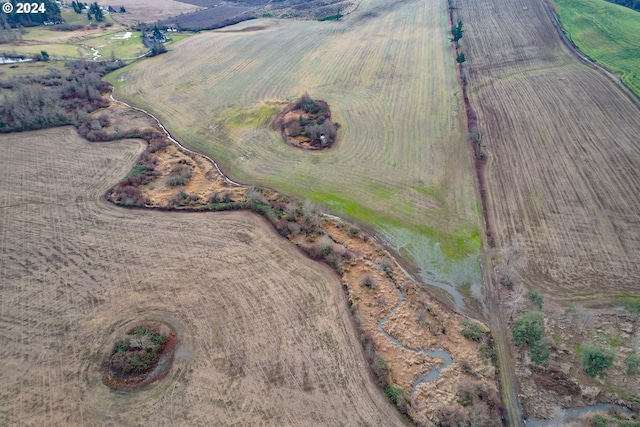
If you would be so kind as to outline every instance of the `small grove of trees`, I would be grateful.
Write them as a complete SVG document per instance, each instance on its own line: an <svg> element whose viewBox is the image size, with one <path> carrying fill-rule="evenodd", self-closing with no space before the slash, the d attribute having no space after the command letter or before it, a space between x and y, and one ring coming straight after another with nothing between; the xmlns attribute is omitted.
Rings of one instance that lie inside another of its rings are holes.
<svg viewBox="0 0 640 427"><path fill-rule="evenodd" d="M4 1L0 1L0 4L6 3L10 3L13 5L13 9L11 13L0 12L0 28L2 28L4 22L13 28L37 26L47 22L61 21L60 9L57 3L52 0L40 0L36 3L28 3L32 6L37 5L37 13L18 13L17 3L27 3L27 1L19 0L6 0Z"/></svg>
<svg viewBox="0 0 640 427"><path fill-rule="evenodd" d="M612 3L627 7L633 10L638 11L640 12L640 0L606 0Z"/></svg>
<svg viewBox="0 0 640 427"><path fill-rule="evenodd" d="M74 124L78 125L86 119L88 113L98 108L107 106L109 102L100 95L109 90L109 85L101 80L102 76L108 72L118 68L123 64L116 62L95 62L71 61L65 64L69 72L64 74L55 69L43 76L17 77L7 80L0 81L0 87L7 90L0 103L0 133L17 131L34 130L63 125Z"/></svg>
<svg viewBox="0 0 640 427"><path fill-rule="evenodd" d="M297 141L292 139L304 135L307 139L310 146L314 148L325 148L330 146L335 140L337 133L338 125L331 121L331 114L327 103L320 100L313 100L308 93L305 93L285 110L275 124L276 128L280 128L285 139L289 139L290 142ZM295 115L289 115L285 121L283 118L286 114L293 111L301 111L297 118Z"/></svg>
<svg viewBox="0 0 640 427"><path fill-rule="evenodd" d="M97 22L102 22L104 19L104 15L101 8L100 7L97 3L96 1L89 6L88 19L91 20L91 16L93 15L93 16Z"/></svg>
<svg viewBox="0 0 640 427"><path fill-rule="evenodd" d="M517 244L513 243L514 244L507 244L501 248L499 255L502 261L501 272L501 276L500 280L502 284L509 288L513 288L513 282L517 277L520 271L526 267L528 261L526 256L522 254ZM476 157L483 159L484 155L481 150L484 145L483 138L483 132L475 127L471 133L470 137L475 147Z"/></svg>
<svg viewBox="0 0 640 427"><path fill-rule="evenodd" d="M72 7L77 14L81 14L83 10L86 6L87 5L81 2L76 2L75 0L71 2Z"/></svg>
<svg viewBox="0 0 640 427"><path fill-rule="evenodd" d="M154 40L151 44L151 47L148 56L153 57L151 56L156 56L163 53L167 52L167 49L161 41Z"/></svg>
<svg viewBox="0 0 640 427"><path fill-rule="evenodd" d="M520 345L527 345L531 359L536 365L543 365L547 363L550 357L550 343L546 337L541 312L533 311L529 311L516 320L513 326L512 335L513 341Z"/></svg>

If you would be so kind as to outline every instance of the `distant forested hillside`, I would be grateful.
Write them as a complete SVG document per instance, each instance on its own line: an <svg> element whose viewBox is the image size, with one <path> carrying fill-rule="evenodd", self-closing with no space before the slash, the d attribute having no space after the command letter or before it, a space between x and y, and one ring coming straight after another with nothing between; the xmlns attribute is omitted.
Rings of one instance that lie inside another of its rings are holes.
<svg viewBox="0 0 640 427"><path fill-rule="evenodd" d="M606 0L608 1L615 4L621 5L640 12L640 0Z"/></svg>
<svg viewBox="0 0 640 427"><path fill-rule="evenodd" d="M61 21L60 10L55 1L47 0L39 0L37 3L15 0L8 1L13 5L12 12L8 14L6 13L0 13L0 29L8 26L14 28L18 26L27 27L41 25L47 22L52 22ZM31 9L33 5L37 6L35 14ZM22 9L19 9L17 3L23 3ZM0 6L7 2L0 2ZM39 7L44 3L44 8ZM20 11L23 13L18 13Z"/></svg>

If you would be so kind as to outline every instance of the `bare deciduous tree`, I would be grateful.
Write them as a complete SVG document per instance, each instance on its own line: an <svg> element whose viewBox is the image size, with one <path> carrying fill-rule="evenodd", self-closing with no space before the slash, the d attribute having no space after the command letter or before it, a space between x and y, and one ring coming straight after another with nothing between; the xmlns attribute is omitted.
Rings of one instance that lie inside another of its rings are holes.
<svg viewBox="0 0 640 427"><path fill-rule="evenodd" d="M527 294L526 290L522 284L516 284L513 288L511 296L507 302L507 306L509 310L510 317L513 318L514 314L518 311L522 304L526 299Z"/></svg>
<svg viewBox="0 0 640 427"><path fill-rule="evenodd" d="M526 267L528 261L525 255L521 251L516 243L512 243L506 245L501 248L499 255L502 263L501 268L501 283L509 287L513 286L513 281L518 275L520 271Z"/></svg>

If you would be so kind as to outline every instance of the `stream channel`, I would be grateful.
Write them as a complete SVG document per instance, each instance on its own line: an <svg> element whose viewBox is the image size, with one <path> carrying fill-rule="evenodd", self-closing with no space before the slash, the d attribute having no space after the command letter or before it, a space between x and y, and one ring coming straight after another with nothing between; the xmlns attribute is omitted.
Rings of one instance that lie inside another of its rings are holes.
<svg viewBox="0 0 640 427"><path fill-rule="evenodd" d="M398 289L399 296L399 300L396 306L380 320L377 326L378 330L391 342L403 349L418 354L422 354L443 359L444 363L431 369L428 373L420 375L414 382L411 393L412 397L420 383L432 381L438 378L441 370L452 364L452 359L449 353L441 349L423 350L418 350L407 347L398 340L387 333L384 329L383 325L401 306L404 301L404 294Z"/></svg>

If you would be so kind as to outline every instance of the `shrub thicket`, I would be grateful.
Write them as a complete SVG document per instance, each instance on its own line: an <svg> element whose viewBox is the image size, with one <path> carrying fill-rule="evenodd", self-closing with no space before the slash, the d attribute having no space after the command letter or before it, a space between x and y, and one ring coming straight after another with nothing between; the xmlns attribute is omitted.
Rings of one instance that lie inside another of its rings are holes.
<svg viewBox="0 0 640 427"><path fill-rule="evenodd" d="M375 288L377 284L377 283L376 279L372 276L368 274L365 275L360 278L360 282L361 286L368 288Z"/></svg>
<svg viewBox="0 0 640 427"><path fill-rule="evenodd" d="M634 376L640 373L640 358L637 354L633 353L624 361L626 367L626 371L627 375Z"/></svg>
<svg viewBox="0 0 640 427"><path fill-rule="evenodd" d="M583 369L586 374L593 378L598 377L603 379L607 376L608 372L613 366L615 359L615 353L613 350L591 344L586 344L580 348L580 357Z"/></svg>
<svg viewBox="0 0 640 427"><path fill-rule="evenodd" d="M107 363L109 368L114 372L122 376L128 376L132 375L143 374L151 370L157 363L164 348L167 341L167 336L161 334L156 330L148 326L142 325L129 332L129 336L119 341L114 345Z"/></svg>
<svg viewBox="0 0 640 427"><path fill-rule="evenodd" d="M464 337L473 341L480 342L484 338L488 331L481 325L475 322L467 320L463 320L463 327L462 334Z"/></svg>
<svg viewBox="0 0 640 427"><path fill-rule="evenodd" d="M519 344L528 346L532 360L535 364L542 365L547 363L551 353L550 344L546 338L542 318L542 313L534 311L530 311L521 316L514 324L512 334L513 341Z"/></svg>
<svg viewBox="0 0 640 427"><path fill-rule="evenodd" d="M53 69L48 74L37 76L28 76L14 77L8 80L0 81L0 86L10 91L0 104L0 133L19 131L33 130L71 124L80 125L91 111L108 106L109 101L103 98L102 94L108 92L110 88L109 84L102 81L101 77L110 71L119 68L122 64L116 61L102 62L69 61L65 65L67 72L63 73Z"/></svg>
<svg viewBox="0 0 640 427"><path fill-rule="evenodd" d="M534 290L529 292L528 292L527 296L531 301L537 305L539 309L542 309L543 305L543 297L540 291L538 290Z"/></svg>
<svg viewBox="0 0 640 427"><path fill-rule="evenodd" d="M315 148L325 148L330 146L335 140L337 133L337 125L331 121L331 114L327 103L319 100L314 100L306 93L285 110L283 115L291 111L301 111L298 117L289 117L284 124L280 118L278 122L285 137L284 130L286 129L289 136L293 138L303 135L309 140L309 145Z"/></svg>
<svg viewBox="0 0 640 427"><path fill-rule="evenodd" d="M183 164L176 164L173 168L168 176L166 180L167 185L171 187L182 186L186 185L192 176L193 170L190 166Z"/></svg>

